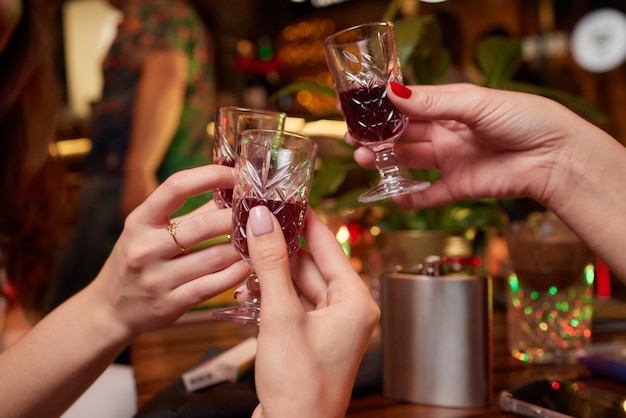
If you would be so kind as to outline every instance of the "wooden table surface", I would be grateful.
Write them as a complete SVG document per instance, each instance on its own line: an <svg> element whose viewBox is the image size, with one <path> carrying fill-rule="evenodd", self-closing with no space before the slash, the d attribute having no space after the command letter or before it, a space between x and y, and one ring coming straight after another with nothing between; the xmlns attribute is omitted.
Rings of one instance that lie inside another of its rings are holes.
<svg viewBox="0 0 626 418"><path fill-rule="evenodd" d="M136 339L131 346L131 358L137 386L138 406L142 406L160 391L168 386L199 361L210 347L229 348L251 336L255 336L258 330L256 326L211 320L209 311L199 311L188 314L175 324L168 328L144 334ZM513 417L517 415L503 413L498 406L497 397L501 390L545 376L563 378L581 378L590 379L590 375L584 366L577 364L564 366L532 365L515 360L506 350L504 311L494 310L493 335L494 339L493 356L494 395L491 407L482 409L468 409L433 407L400 402L386 397L381 394L375 394L353 399L346 417L352 418L398 418L405 417L446 418ZM594 377L593 382L612 390L626 395L626 386L607 380ZM594 341L600 340L604 341L619 338L626 339L626 332L594 336ZM380 336L373 336L373 345L378 344Z"/></svg>

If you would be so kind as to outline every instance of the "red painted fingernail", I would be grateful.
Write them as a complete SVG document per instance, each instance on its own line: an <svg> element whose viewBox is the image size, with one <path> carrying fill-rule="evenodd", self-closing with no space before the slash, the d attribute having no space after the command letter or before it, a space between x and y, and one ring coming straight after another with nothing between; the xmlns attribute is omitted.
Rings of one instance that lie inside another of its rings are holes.
<svg viewBox="0 0 626 418"><path fill-rule="evenodd" d="M410 89L403 85L399 83L393 81L389 83L392 91L395 94L401 98L406 99L410 98L412 93Z"/></svg>

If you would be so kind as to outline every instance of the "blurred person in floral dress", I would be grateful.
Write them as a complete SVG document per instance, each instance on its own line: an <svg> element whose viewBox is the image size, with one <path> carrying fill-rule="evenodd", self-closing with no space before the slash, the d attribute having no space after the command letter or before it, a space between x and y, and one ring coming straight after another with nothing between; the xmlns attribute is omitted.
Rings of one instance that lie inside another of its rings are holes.
<svg viewBox="0 0 626 418"><path fill-rule="evenodd" d="M122 229L124 218L166 178L175 171L211 163L211 147L205 135L206 126L214 112L214 72L211 51L210 35L191 4L184 0L108 0L123 13L117 33L102 65L104 86L101 98L93 107L91 130L92 149L86 162L85 179L80 195L81 216L73 232L72 240L62 260L52 307L56 306L87 285L100 269ZM210 193L189 199L177 214L184 214L211 199Z"/></svg>

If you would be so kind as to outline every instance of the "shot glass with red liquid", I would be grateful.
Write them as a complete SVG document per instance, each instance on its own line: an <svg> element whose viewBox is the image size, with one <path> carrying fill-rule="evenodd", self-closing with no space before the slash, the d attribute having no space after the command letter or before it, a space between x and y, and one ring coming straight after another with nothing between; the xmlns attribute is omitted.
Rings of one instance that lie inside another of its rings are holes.
<svg viewBox="0 0 626 418"><path fill-rule="evenodd" d="M250 209L260 204L269 208L279 221L285 238L289 256L295 254L299 249L310 192L318 146L313 140L305 136L280 130L263 130L253 129L240 132L236 145L238 151L235 162L235 183L233 193L231 240L236 249L249 264L251 272L246 282L249 297L240 307L214 312L213 317L218 319L253 324L258 324L260 320L261 302L261 295L259 282L249 258L246 229Z"/></svg>
<svg viewBox="0 0 626 418"><path fill-rule="evenodd" d="M231 167L235 166L235 154L236 156L235 144L238 133L247 129L268 129L283 130L287 115L282 112L260 109L255 109L233 106L218 106L216 112L214 128L214 140L213 155L214 163ZM214 192L214 200L219 208L231 207L233 189L216 189Z"/></svg>
<svg viewBox="0 0 626 418"><path fill-rule="evenodd" d="M386 87L390 81L402 83L402 75L394 37L393 24L389 22L375 22L361 25L338 32L325 39L324 47L327 61L339 99L340 106L351 136L361 145L373 150L376 154L376 165L380 175L379 184L358 198L360 202L367 203L403 194L421 191L429 187L429 182L406 179L400 175L397 156L394 152L394 145L408 124L408 118L397 110L388 98Z"/></svg>

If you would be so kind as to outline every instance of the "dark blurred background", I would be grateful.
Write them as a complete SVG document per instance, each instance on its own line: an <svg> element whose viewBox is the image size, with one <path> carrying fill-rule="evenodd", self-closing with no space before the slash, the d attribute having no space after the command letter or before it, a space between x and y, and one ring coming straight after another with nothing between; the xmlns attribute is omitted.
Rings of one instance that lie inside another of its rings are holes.
<svg viewBox="0 0 626 418"><path fill-rule="evenodd" d="M276 102L266 101L275 91L297 80L308 80L323 84L330 82L321 46L324 38L333 32L353 25L382 18L391 0L191 0L212 34L216 68L217 103L272 107L279 107L291 115L313 118L327 115L335 110L334 98L328 96L305 94L287 96ZM605 128L622 142L626 139L626 64L604 72L591 72L580 67L573 58L568 43L573 28L589 12L603 8L612 8L626 14L626 1L620 0L453 0L433 3L416 0L399 0L399 16L422 15L437 15L443 31L444 41L452 56L451 81L471 79L476 71L474 55L477 41L488 34L500 34L536 45L534 52L530 52L518 75L526 81L551 87L579 96L605 113L609 119ZM59 73L67 87L66 108L63 113L59 140L88 136L88 97L79 105L73 97L72 88L98 90L94 87L72 87L77 78L98 71L98 65L89 62L83 55L71 69L68 47L76 37L84 37L82 23L98 13L92 11L104 0L65 0L59 14L59 33L63 43L59 47ZM93 54L93 44L87 48Z"/></svg>

